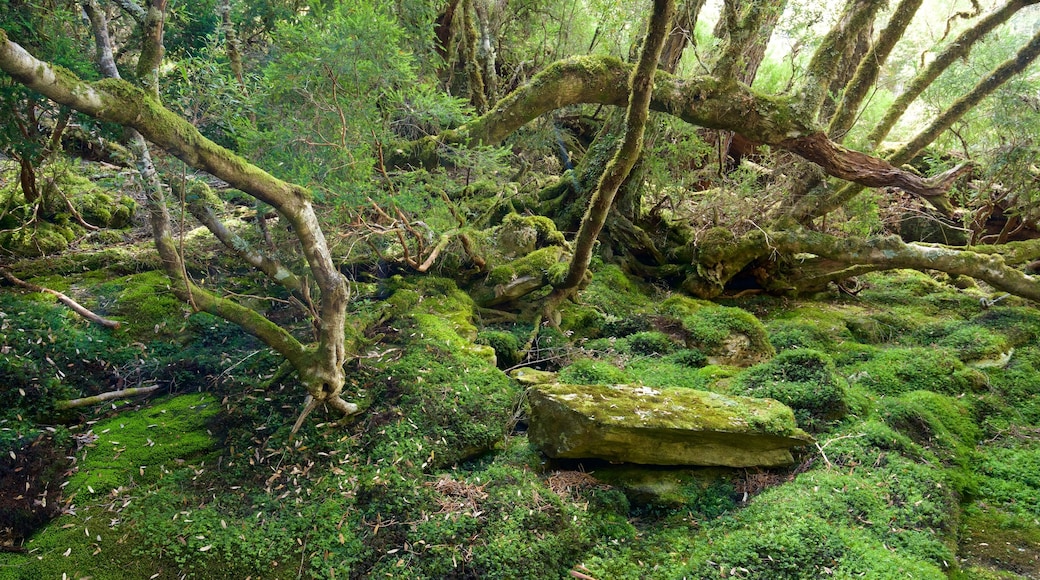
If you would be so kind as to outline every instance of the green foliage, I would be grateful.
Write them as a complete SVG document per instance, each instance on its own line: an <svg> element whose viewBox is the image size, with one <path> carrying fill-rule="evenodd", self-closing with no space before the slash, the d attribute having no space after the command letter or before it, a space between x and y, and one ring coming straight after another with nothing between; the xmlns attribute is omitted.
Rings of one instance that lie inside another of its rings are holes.
<svg viewBox="0 0 1040 580"><path fill-rule="evenodd" d="M645 331L632 334L619 341L618 348L622 350L626 350L632 354L649 356L654 355L666 355L671 353L680 347L670 336L658 331Z"/></svg>
<svg viewBox="0 0 1040 580"><path fill-rule="evenodd" d="M389 141L383 108L392 90L415 84L414 64L403 46L403 32L386 9L376 2L337 3L332 9L316 6L298 21L279 26L275 33L271 60L266 67L260 89L255 97L256 129L241 129L243 146L261 166L273 168L285 179L314 188L319 197L357 207L365 203L366 192L371 190L368 179L375 164L379 143Z"/></svg>
<svg viewBox="0 0 1040 580"><path fill-rule="evenodd" d="M800 349L783 351L770 361L752 367L736 378L731 386L733 394L765 398L773 398L792 408L800 426L811 431L821 431L830 423L845 416L849 409L843 380L836 375L833 361L823 353L813 350Z"/></svg>

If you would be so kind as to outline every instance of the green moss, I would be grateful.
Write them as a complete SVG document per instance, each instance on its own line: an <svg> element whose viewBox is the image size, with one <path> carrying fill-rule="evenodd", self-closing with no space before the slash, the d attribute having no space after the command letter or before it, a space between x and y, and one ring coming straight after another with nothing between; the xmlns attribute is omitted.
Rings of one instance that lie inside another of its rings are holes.
<svg viewBox="0 0 1040 580"><path fill-rule="evenodd" d="M831 423L844 417L850 411L843 380L836 373L833 361L820 351L800 349L782 352L768 362L750 368L734 380L730 388L734 394L775 399L792 408L800 426L811 431L821 431Z"/></svg>
<svg viewBox="0 0 1040 580"><path fill-rule="evenodd" d="M100 287L98 291L108 294L115 294L115 299L108 310L108 314L125 322L123 327L130 336L143 341L159 338L170 338L178 335L184 330L186 322L185 317L187 306L172 293L168 276L159 271L151 271L113 279Z"/></svg>
<svg viewBox="0 0 1040 580"><path fill-rule="evenodd" d="M605 315L619 317L626 317L652 304L647 292L635 281L628 277L617 265L606 265L594 270L592 281L582 292L580 296L582 302L596 308Z"/></svg>
<svg viewBox="0 0 1040 580"><path fill-rule="evenodd" d="M507 284L521 278L530 276L539 279L547 275L548 270L557 264L563 254L563 249L558 246L550 246L533 251L527 255L500 266L493 268L488 275L486 283L490 285L498 285Z"/></svg>
<svg viewBox="0 0 1040 580"><path fill-rule="evenodd" d="M514 334L510 332L498 330L483 330L478 333L476 343L490 346L494 351L499 368L508 368L513 367L520 363L520 350L522 346L518 337Z"/></svg>
<svg viewBox="0 0 1040 580"><path fill-rule="evenodd" d="M559 378L560 382L585 385L621 384L631 382L630 377L621 369L608 362L589 359L578 359L559 371Z"/></svg>
<svg viewBox="0 0 1040 580"><path fill-rule="evenodd" d="M852 367L852 382L880 395L894 395L919 390L926 390L939 393L956 395L971 390L974 384L970 369L966 369L963 363L947 350L942 349L913 347L886 349L879 352L870 360Z"/></svg>
<svg viewBox="0 0 1040 580"><path fill-rule="evenodd" d="M40 222L34 225L0 233L0 247L18 256L43 256L64 251L84 230L71 225L64 225L47 222Z"/></svg>
<svg viewBox="0 0 1040 580"><path fill-rule="evenodd" d="M959 554L968 564L978 567L967 569L964 574L952 576L958 580L1000 580L1026 577L1035 572L1040 561L1040 528L1034 519L1012 515L994 508L973 505L966 513L962 525Z"/></svg>
<svg viewBox="0 0 1040 580"><path fill-rule="evenodd" d="M207 431L207 423L221 410L218 401L209 394L172 397L139 411L125 412L113 418L93 424L91 431L98 438L92 442L85 458L78 463L77 470L70 478L66 493L84 496L103 496L120 487L153 482L161 478L173 467L187 461L196 459L213 448L215 440Z"/></svg>
<svg viewBox="0 0 1040 580"><path fill-rule="evenodd" d="M495 234L501 252L507 256L513 257L526 255L537 249L549 246L556 246L567 247L566 238L556 227L552 220L544 216L530 215L522 216L518 214L512 213L506 216Z"/></svg>
<svg viewBox="0 0 1040 580"><path fill-rule="evenodd" d="M415 338L451 351L456 351L495 363L495 351L491 346L473 343L479 334L473 320L475 305L469 295L459 290L454 281L443 278L426 277L406 282L402 281L388 300L388 311L410 322L411 332L415 334Z"/></svg>
<svg viewBox="0 0 1040 580"><path fill-rule="evenodd" d="M666 355L676 350L680 347L670 336L658 331L645 331L632 334L619 341L619 345L623 345L623 348L632 354L650 356L651 355Z"/></svg>
<svg viewBox="0 0 1040 580"><path fill-rule="evenodd" d="M775 351L769 342L766 329L756 317L748 312L738 308L711 305L701 308L682 318L682 324L687 333L687 345L696 348L708 354L710 360L716 360L723 363L747 366L774 355Z"/></svg>
<svg viewBox="0 0 1040 580"><path fill-rule="evenodd" d="M1040 337L1040 311L1031 307L1009 306L988 309L972 319L972 323L1005 336L1010 342L1012 346L1016 348L1035 341Z"/></svg>
<svg viewBox="0 0 1040 580"><path fill-rule="evenodd" d="M960 400L947 396L928 391L913 391L896 398L886 398L880 402L880 415L886 423L924 447L931 450L943 459L965 461L981 434L980 430L973 420L970 407Z"/></svg>

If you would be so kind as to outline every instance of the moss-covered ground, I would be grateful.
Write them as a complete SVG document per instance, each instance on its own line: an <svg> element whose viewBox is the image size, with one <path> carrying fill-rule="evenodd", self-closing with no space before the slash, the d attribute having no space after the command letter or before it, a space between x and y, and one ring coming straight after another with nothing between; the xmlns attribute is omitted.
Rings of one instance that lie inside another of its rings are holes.
<svg viewBox="0 0 1040 580"><path fill-rule="evenodd" d="M355 312L381 322L367 333L372 347L351 363L345 395L364 411L344 425L317 410L291 441L288 434L304 399L292 378L277 373L279 359L228 324L188 311L168 294L163 277L148 270L74 273L36 281L60 288L128 325L115 333L90 326L45 296L0 290L1 472L25 511L16 531L9 517L0 559L0 579L75 578L564 578L624 579L663 578L950 578L979 580L1040 577L1040 315L1033 305L1007 298L989 309L947 282L912 272L864 276L865 290L855 297L834 295L821 301L764 298L711 304L644 288L613 267L601 266L578 302L565 306L560 330L521 322L485 324L471 298L451 280L432 277L397 278L353 299ZM525 364L576 384L634 383L776 399L788 405L817 442L800 449L793 467L772 470L680 469L545 459L527 440L523 387L503 370ZM128 386L162 384L161 395L57 413L54 402Z"/></svg>

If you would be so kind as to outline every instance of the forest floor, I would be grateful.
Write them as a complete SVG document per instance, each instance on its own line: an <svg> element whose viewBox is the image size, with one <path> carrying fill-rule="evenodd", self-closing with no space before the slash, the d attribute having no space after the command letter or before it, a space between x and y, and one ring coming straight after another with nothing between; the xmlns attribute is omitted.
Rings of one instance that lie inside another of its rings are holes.
<svg viewBox="0 0 1040 580"><path fill-rule="evenodd" d="M857 294L833 293L802 300L756 296L707 304L641 285L613 266L597 265L593 284L563 312L562 329L483 320L467 295L444 277L398 277L362 286L352 308L391 313L371 334L371 348L352 364L346 398L359 402L364 411L345 425L317 411L292 441L288 435L305 396L269 350L224 321L189 311L172 296L149 251L127 247L15 264L20 276L71 295L100 314L125 322L116 332L88 324L46 295L0 288L0 446L0 531L4 531L0 579L79 578L591 578L601 580L656 578L1040 578L1040 310L1011 297L986 307L987 292L963 281L906 271L862 276ZM527 442L524 390L504 369L524 364L559 373L560 381L575 383L637 383L775 398L788 405L817 442L797 450L795 465L781 469L676 468L549 460ZM755 365L713 364L712 349L734 333L763 340L768 359ZM160 384L161 395L57 412L54 402L120 388ZM292 314L280 302L254 304L292 324ZM525 363L518 352L534 336Z"/></svg>

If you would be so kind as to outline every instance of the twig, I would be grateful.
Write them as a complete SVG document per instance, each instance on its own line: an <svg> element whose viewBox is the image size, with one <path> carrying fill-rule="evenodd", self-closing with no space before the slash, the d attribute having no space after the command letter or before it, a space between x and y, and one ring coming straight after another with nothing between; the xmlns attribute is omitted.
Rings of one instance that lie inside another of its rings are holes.
<svg viewBox="0 0 1040 580"><path fill-rule="evenodd" d="M151 393L161 388L161 385L153 385L147 387L131 388L99 394L94 396L64 401L58 401L55 405L56 410L64 410L92 405L108 401L126 398Z"/></svg>
<svg viewBox="0 0 1040 580"><path fill-rule="evenodd" d="M107 328L117 329L121 326L120 322L104 318L87 309L68 296L60 292L24 281L16 277L3 267L0 267L0 274L11 283L28 289L32 291L51 294L55 296L63 303L84 318Z"/></svg>

